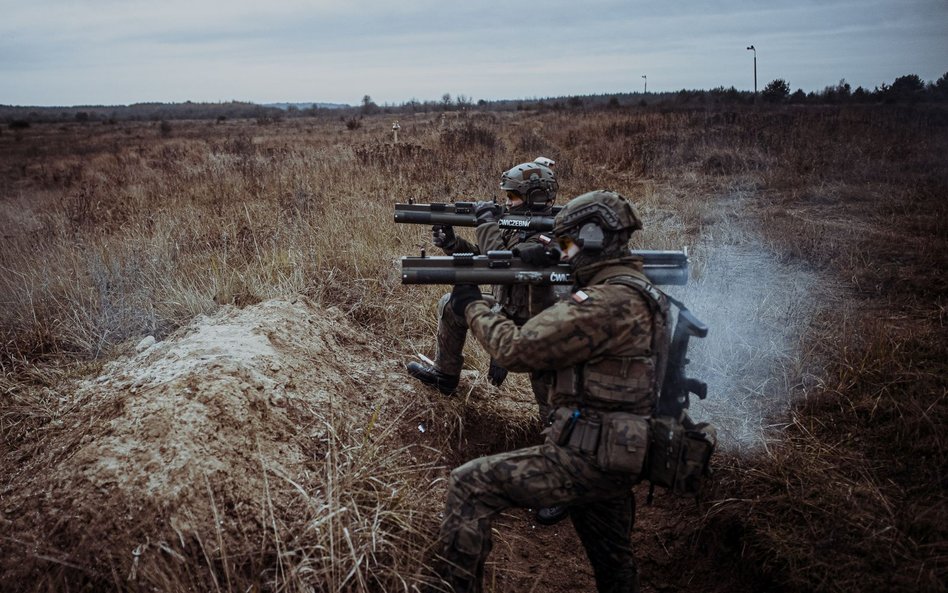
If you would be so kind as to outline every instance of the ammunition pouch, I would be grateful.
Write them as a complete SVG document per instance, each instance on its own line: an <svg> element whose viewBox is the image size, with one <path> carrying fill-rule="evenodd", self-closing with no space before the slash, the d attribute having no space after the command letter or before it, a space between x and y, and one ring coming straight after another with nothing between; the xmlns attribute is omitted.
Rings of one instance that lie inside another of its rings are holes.
<svg viewBox="0 0 948 593"><path fill-rule="evenodd" d="M595 454L598 446L601 429L601 423L598 418L581 417L576 410L564 407L560 407L553 412L553 420L547 436L547 441L590 456Z"/></svg>
<svg viewBox="0 0 948 593"><path fill-rule="evenodd" d="M637 475L641 475L646 461L649 438L649 423L647 417L624 412L614 412L603 415L601 437L597 455L598 466L605 471Z"/></svg>
<svg viewBox="0 0 948 593"><path fill-rule="evenodd" d="M634 475L641 475L646 461L649 438L649 421L647 417L625 412L610 412L592 417L580 417L573 409L561 407L554 412L553 421L547 437L548 441L595 458L597 464L603 471Z"/></svg>
<svg viewBox="0 0 948 593"><path fill-rule="evenodd" d="M671 416L656 416L649 419L651 426L651 434L645 476L653 486L659 486L669 489L675 494L697 496L705 480L710 474L710 459L717 442L716 429L707 423L701 423L688 428Z"/></svg>

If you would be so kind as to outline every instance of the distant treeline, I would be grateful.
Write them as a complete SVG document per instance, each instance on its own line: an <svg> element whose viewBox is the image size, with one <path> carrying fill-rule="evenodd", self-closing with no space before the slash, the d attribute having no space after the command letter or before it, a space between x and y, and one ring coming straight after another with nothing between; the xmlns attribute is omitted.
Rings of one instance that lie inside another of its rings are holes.
<svg viewBox="0 0 948 593"><path fill-rule="evenodd" d="M263 123L298 117L335 117L343 119L379 113L397 114L446 111L551 110L591 110L636 106L685 107L720 106L761 103L778 104L909 104L927 102L948 102L948 72L934 82L926 82L914 74L898 77L890 84L885 83L871 90L859 86L854 89L844 80L819 92L791 91L791 85L784 79L774 79L758 93L722 87L706 90L682 90L675 92L645 93L620 93L506 100L474 100L463 95L453 97L447 92L437 101L420 101L413 99L401 104L379 106L366 94L359 106L300 107L288 103L286 108L243 102L209 103L139 103L130 105L108 106L35 107L0 105L0 121L15 127L24 127L32 123L68 121L110 123L121 121L213 120L221 122L231 119L255 119Z"/></svg>
<svg viewBox="0 0 948 593"><path fill-rule="evenodd" d="M0 105L0 121L9 122L63 122L70 121L114 123L118 121L150 121L195 119L200 120L215 120L281 117L285 111L275 107L268 107L245 102L207 103L195 103L190 101L183 103L138 103L130 105L106 106L33 107Z"/></svg>

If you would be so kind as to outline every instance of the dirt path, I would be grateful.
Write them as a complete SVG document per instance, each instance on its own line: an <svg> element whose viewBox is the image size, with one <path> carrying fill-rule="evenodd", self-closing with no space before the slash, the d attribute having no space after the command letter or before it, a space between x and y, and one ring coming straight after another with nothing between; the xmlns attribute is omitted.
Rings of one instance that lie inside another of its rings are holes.
<svg viewBox="0 0 948 593"><path fill-rule="evenodd" d="M644 503L647 487L638 487L637 492L637 512L633 540L643 593L665 593L693 589L715 593L748 593L755 590L739 571L729 570L716 563L715 557L702 547L695 525L702 510L691 501L682 501L658 495L650 507ZM510 592L546 591L552 593L595 592L593 573L580 541L568 520L554 526L537 526L528 510L518 509L505 513L495 525L495 542L487 567L485 581L491 592Z"/></svg>

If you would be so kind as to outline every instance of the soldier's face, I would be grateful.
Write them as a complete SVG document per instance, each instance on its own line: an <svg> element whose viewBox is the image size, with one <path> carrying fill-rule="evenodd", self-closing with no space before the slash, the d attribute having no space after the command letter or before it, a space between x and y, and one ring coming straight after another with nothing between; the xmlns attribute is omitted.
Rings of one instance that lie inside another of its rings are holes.
<svg viewBox="0 0 948 593"><path fill-rule="evenodd" d="M521 195L513 191L506 191L507 199L507 207L510 208L518 207L524 203L524 201Z"/></svg>
<svg viewBox="0 0 948 593"><path fill-rule="evenodd" d="M561 262L567 262L580 251L580 247L573 242L571 238L567 236L557 238L561 251Z"/></svg>

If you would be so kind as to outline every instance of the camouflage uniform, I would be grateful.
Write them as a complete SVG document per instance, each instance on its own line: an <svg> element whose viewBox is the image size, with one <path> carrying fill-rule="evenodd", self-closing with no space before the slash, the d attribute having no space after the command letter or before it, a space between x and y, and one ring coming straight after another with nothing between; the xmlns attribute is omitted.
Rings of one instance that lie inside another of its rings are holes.
<svg viewBox="0 0 948 593"><path fill-rule="evenodd" d="M616 411L648 416L652 413L667 350L667 304L660 292L645 294L625 281L630 278L643 279L640 259L629 256L591 263L574 271L582 286L569 301L557 303L519 327L482 301L474 301L464 310L469 327L488 352L510 371L556 370L556 379L549 393L557 420L541 445L473 460L452 471L440 538L443 562L440 573L457 593L480 591L484 563L491 547L490 527L493 517L509 507L570 505L570 516L593 567L599 592L636 591L637 575L629 539L635 510L631 487L640 479L635 473L604 471L596 455L599 432L590 443L573 431L565 444L558 444L563 419L574 410L583 410L582 417L593 423Z"/></svg>
<svg viewBox="0 0 948 593"><path fill-rule="evenodd" d="M463 365L463 350L467 335L466 319L446 306L451 296L446 294L439 302L439 324L434 365L424 365L414 361L406 364L409 374L424 383L437 388L448 395L456 390ZM545 157L539 157L532 162L522 163L502 173L499 188L506 192L510 214L525 215L551 216L558 186L555 174L551 168L553 161ZM492 250L510 250L524 243L539 243L539 232L515 229L501 230L496 221L501 209L495 202L481 201L474 204L473 212L477 221L476 233L477 244L458 238L451 226L437 225L432 227L432 242L449 254L462 253L484 254ZM554 302L558 293L551 287L511 286L494 286L492 295L483 297L494 308L519 326L532 316ZM546 417L546 394L549 381L544 375L532 374L531 380L542 418ZM495 385L502 381L507 371L491 364L490 379Z"/></svg>
<svg viewBox="0 0 948 593"><path fill-rule="evenodd" d="M485 295L485 300L494 310L499 312L519 326L532 316L551 305L555 300L553 287L537 287L526 285L497 285L492 287L492 295ZM468 330L467 321L455 314L447 304L451 296L449 292L439 300L438 307L439 324L437 334L437 348L434 360L436 366L441 372L452 375L460 374L463 367L463 350ZM490 250L509 250L521 244L537 244L539 232L500 228L496 222L479 225L475 230L477 246L458 236L455 247L445 250L447 254L462 253L486 254ZM544 420L549 412L546 400L549 382L548 376L535 371L531 376L531 384L540 409L540 415ZM533 214L540 216L551 216L552 207ZM526 209L521 212L513 211L514 215L527 213Z"/></svg>

